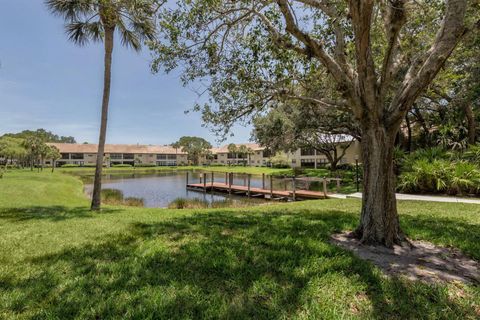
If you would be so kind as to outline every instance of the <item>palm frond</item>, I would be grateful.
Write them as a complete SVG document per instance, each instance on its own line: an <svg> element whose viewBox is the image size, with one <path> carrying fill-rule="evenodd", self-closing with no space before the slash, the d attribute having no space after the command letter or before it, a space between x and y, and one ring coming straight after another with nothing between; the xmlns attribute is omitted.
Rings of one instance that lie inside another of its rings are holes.
<svg viewBox="0 0 480 320"><path fill-rule="evenodd" d="M45 3L49 10L54 14L63 17L67 21L73 21L81 19L89 16L95 13L99 5L97 0L45 0Z"/></svg>
<svg viewBox="0 0 480 320"><path fill-rule="evenodd" d="M101 23L97 21L98 22L73 22L66 25L66 32L69 39L73 42L81 46L88 44L91 41L95 41L93 42L100 41L103 37L103 27Z"/></svg>

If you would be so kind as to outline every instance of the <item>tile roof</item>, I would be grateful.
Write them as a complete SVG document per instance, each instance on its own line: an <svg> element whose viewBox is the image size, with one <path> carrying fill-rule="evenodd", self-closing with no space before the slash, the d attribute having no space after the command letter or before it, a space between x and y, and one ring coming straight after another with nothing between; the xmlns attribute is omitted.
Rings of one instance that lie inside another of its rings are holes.
<svg viewBox="0 0 480 320"><path fill-rule="evenodd" d="M265 149L266 148L259 145L260 144L252 143L243 143L241 144L236 144L237 148L241 146L242 145L246 146L246 147L251 149L254 151L261 151ZM211 149L212 153L228 153L228 145L225 145L220 147L214 148Z"/></svg>

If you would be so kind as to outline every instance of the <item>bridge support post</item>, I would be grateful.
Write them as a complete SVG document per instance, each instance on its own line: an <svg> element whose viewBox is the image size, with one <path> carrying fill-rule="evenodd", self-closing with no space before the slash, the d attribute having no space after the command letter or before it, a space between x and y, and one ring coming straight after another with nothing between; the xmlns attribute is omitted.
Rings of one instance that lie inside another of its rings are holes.
<svg viewBox="0 0 480 320"><path fill-rule="evenodd" d="M327 198L327 179L325 178L323 178L323 189L324 197Z"/></svg>
<svg viewBox="0 0 480 320"><path fill-rule="evenodd" d="M292 180L292 191L293 201L296 201L296 188L295 177L293 177Z"/></svg>
<svg viewBox="0 0 480 320"><path fill-rule="evenodd" d="M204 173L203 174L203 188L205 193L206 191L206 183L207 177L206 175L208 174Z"/></svg>
<svg viewBox="0 0 480 320"><path fill-rule="evenodd" d="M270 200L273 200L273 177L274 176L270 175Z"/></svg>

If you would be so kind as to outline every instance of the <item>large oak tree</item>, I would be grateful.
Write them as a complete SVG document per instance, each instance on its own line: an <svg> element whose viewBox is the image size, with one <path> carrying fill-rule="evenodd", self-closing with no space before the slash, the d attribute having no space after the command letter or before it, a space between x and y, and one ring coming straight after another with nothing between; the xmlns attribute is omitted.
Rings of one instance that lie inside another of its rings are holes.
<svg viewBox="0 0 480 320"><path fill-rule="evenodd" d="M364 162L364 192L360 223L354 234L365 243L382 244L389 247L404 240L405 236L400 228L395 197L396 184L393 169L394 142L401 123L417 98L433 80L459 42L474 25L468 26L466 17L468 9L475 15L475 8L466 0L424 1L391 0L387 1L359 0L277 0L273 1L249 0L222 1L196 0L186 2L180 1L177 8L165 13L161 26L168 43L151 45L158 55L153 65L155 71L161 65L168 70L183 66L183 80L187 82L200 79L206 82L213 103L203 106L204 119L228 130L233 121L263 112L271 106L271 101L281 95L310 100L325 108L340 108L353 114L361 130L362 157ZM303 96L295 91L299 84L308 84L316 80L310 76L322 73L334 87L337 94L330 96Z"/></svg>

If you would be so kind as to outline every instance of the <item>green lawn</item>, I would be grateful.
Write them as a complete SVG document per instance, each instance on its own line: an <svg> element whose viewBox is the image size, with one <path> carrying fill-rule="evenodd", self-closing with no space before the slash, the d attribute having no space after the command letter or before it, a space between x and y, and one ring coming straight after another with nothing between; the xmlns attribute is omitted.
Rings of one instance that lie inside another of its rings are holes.
<svg viewBox="0 0 480 320"><path fill-rule="evenodd" d="M359 200L324 200L237 209L178 210L108 207L101 213L90 213L79 179L59 173L8 172L0 183L0 318L68 319L145 318L176 319L222 318L235 319L251 318L326 319L351 318L386 319L478 319L480 315L480 287L456 284L434 286L397 278L386 278L372 265L329 243L329 236L332 232L353 228L358 220ZM475 259L480 260L480 205L413 202L400 202L399 207L403 227L410 237L456 247Z"/></svg>

